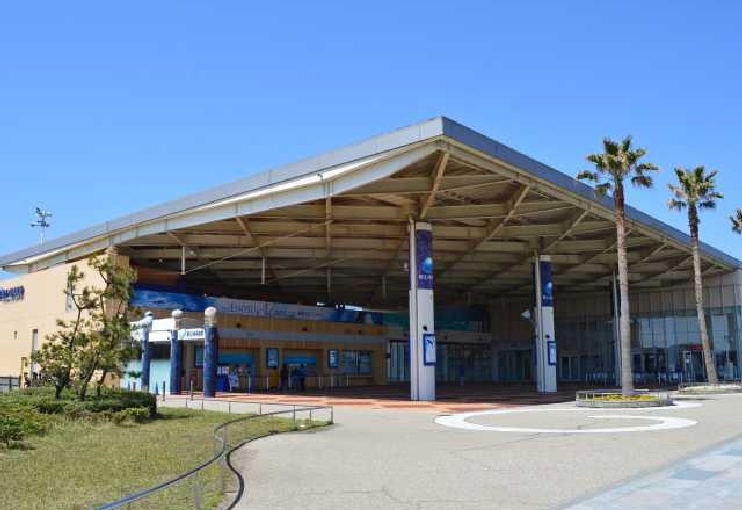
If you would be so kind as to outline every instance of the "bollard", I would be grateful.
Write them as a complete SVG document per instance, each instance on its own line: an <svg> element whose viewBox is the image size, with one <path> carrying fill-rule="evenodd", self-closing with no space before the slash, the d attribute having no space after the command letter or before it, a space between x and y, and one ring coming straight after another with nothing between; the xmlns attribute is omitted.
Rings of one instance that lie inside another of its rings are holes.
<svg viewBox="0 0 742 510"><path fill-rule="evenodd" d="M228 401L228 415L231 415L231 401Z"/></svg>
<svg viewBox="0 0 742 510"><path fill-rule="evenodd" d="M293 423L295 429L296 427L296 406L293 406Z"/></svg>
<svg viewBox="0 0 742 510"><path fill-rule="evenodd" d="M163 401L165 401L166 395L166 383L163 379L162 393L162 397Z"/></svg>
<svg viewBox="0 0 742 510"><path fill-rule="evenodd" d="M190 379L190 399L193 400L193 379Z"/></svg>

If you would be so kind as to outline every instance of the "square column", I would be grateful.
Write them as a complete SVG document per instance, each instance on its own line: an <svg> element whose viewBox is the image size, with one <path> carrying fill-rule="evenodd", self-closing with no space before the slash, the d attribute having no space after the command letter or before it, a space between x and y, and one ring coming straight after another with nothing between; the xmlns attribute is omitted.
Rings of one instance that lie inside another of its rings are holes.
<svg viewBox="0 0 742 510"><path fill-rule="evenodd" d="M410 248L409 267L410 283L410 304L409 308L410 320L410 364L411 400L419 400L430 401L435 400L435 377L436 347L434 321L433 279L432 238L432 226L428 223L410 221Z"/></svg>
<svg viewBox="0 0 742 510"><path fill-rule="evenodd" d="M552 277L550 257L545 255L535 256L534 265L534 280L535 310L534 317L537 390L543 393L557 392L557 379L556 375L557 355L555 332Z"/></svg>

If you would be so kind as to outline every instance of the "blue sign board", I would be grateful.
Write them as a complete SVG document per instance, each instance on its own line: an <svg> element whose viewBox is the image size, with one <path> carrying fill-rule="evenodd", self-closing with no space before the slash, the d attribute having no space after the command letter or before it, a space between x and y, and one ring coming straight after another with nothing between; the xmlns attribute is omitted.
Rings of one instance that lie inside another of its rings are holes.
<svg viewBox="0 0 742 510"><path fill-rule="evenodd" d="M416 230L416 244L418 289L433 289L433 270L432 247L432 230Z"/></svg>
<svg viewBox="0 0 742 510"><path fill-rule="evenodd" d="M16 301L23 300L25 296L25 286L16 286L14 287L4 288L0 288L0 301Z"/></svg>
<svg viewBox="0 0 742 510"><path fill-rule="evenodd" d="M551 263L546 261L541 261L540 264L541 286L542 300L542 306L549 307L553 306L552 279Z"/></svg>
<svg viewBox="0 0 742 510"><path fill-rule="evenodd" d="M329 349L328 352L328 367L332 369L340 367L339 366L339 350L337 349Z"/></svg>
<svg viewBox="0 0 742 510"><path fill-rule="evenodd" d="M266 348L266 368L278 368L279 364L279 348Z"/></svg>
<svg viewBox="0 0 742 510"><path fill-rule="evenodd" d="M431 366L436 364L436 347L435 334L423 334L423 357L424 365Z"/></svg>

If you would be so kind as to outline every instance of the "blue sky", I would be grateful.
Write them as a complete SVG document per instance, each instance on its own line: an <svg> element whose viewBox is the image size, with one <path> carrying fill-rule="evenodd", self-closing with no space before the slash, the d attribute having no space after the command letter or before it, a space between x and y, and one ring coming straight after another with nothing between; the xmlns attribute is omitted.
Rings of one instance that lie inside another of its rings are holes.
<svg viewBox="0 0 742 510"><path fill-rule="evenodd" d="M628 202L685 231L685 216L665 209L672 166L702 164L719 170L719 188L726 194L717 211L703 216L701 238L733 255L742 256L742 236L731 235L727 218L742 202L742 170L738 153L742 107L742 40L738 32L742 9L733 2L543 2L319 2L129 2L114 5L109 2L6 2L0 9L0 169L3 212L0 216L0 254L35 244L39 232L29 227L35 204L54 211L52 236L57 236L157 203L442 113L572 175L585 167L584 155L599 149L601 137L631 134L662 169L653 191L630 191Z"/></svg>

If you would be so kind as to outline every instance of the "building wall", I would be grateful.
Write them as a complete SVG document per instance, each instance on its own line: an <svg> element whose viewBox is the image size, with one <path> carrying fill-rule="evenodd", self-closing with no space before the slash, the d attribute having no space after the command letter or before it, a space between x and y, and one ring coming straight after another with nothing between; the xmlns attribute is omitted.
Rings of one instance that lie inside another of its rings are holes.
<svg viewBox="0 0 742 510"><path fill-rule="evenodd" d="M73 264L62 264L40 271L0 281L0 287L5 288L23 286L25 290L23 299L16 301L0 301L0 375L22 376L24 372L31 373L30 359L33 331L38 330L38 347L46 341L46 337L57 331L56 320L70 320L75 317L74 308L68 311L66 297L63 292L67 284L67 274ZM102 281L94 270L87 268L86 261L76 263L85 273L84 285L102 287Z"/></svg>

